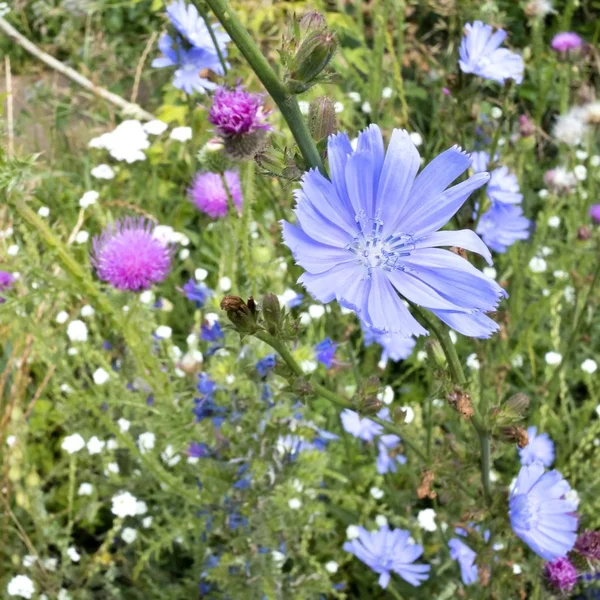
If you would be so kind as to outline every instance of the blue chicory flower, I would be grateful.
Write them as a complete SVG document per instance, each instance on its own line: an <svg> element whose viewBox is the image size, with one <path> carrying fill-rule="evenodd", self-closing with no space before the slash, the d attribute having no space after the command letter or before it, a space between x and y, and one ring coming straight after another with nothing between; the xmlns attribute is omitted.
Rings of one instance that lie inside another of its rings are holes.
<svg viewBox="0 0 600 600"><path fill-rule="evenodd" d="M476 231L481 237L488 247L494 251L500 253L505 253L510 246L518 241L525 240L529 238L532 226L532 222L524 216L521 206L509 205L502 205L498 204L493 206L483 214L477 226Z"/></svg>
<svg viewBox="0 0 600 600"><path fill-rule="evenodd" d="M550 467L554 461L555 453L554 444L547 433L538 434L536 426L531 426L527 428L528 442L528 446L518 449L520 460L522 465L529 465L537 461L541 462L546 467Z"/></svg>
<svg viewBox="0 0 600 600"><path fill-rule="evenodd" d="M296 435L289 435L281 436L277 440L276 445L277 451L282 455L288 455L293 460L302 452L318 449L313 443Z"/></svg>
<svg viewBox="0 0 600 600"><path fill-rule="evenodd" d="M337 344L333 343L331 339L327 337L316 345L314 348L316 355L317 361L324 365L328 370L332 367L333 362L335 353L337 348Z"/></svg>
<svg viewBox="0 0 600 600"><path fill-rule="evenodd" d="M276 359L275 354L270 354L259 360L256 364L256 368L260 376L264 378L273 370L276 365Z"/></svg>
<svg viewBox="0 0 600 600"><path fill-rule="evenodd" d="M365 347L369 347L372 343L376 343L383 347L380 362L385 366L389 360L396 362L407 358L411 355L417 341L412 337L404 337L398 334L383 334L377 333L372 330L363 322L361 322L363 333L363 339Z"/></svg>
<svg viewBox="0 0 600 600"><path fill-rule="evenodd" d="M202 308L206 302L213 294L213 293L204 283L195 281L191 279L184 285L183 290L188 300L195 303L196 308Z"/></svg>
<svg viewBox="0 0 600 600"><path fill-rule="evenodd" d="M368 442L372 441L375 437L381 435L383 431L383 427L379 424L365 417L362 419L358 413L349 409L345 409L341 412L340 416L344 430L355 437ZM389 409L383 407L377 414L378 417L387 420L389 417Z"/></svg>
<svg viewBox="0 0 600 600"><path fill-rule="evenodd" d="M294 308L300 306L303 300L304 296L303 294L297 294L297 295L289 300L288 299L287 306L290 308Z"/></svg>
<svg viewBox="0 0 600 600"><path fill-rule="evenodd" d="M448 545L450 549L450 555L452 559L456 560L459 564L462 580L465 585L470 585L478 581L478 570L475 564L476 553L466 544L461 540L457 538L453 538L448 541Z"/></svg>
<svg viewBox="0 0 600 600"><path fill-rule="evenodd" d="M414 564L415 560L423 554L423 546L409 542L410 532L406 530L396 529L390 530L386 524L377 531L371 532L359 526L359 537L343 544L344 550L353 554L375 572L379 575L379 585L385 589L389 583L392 572L397 574L411 585L418 586L428 578L430 566L423 564Z"/></svg>
<svg viewBox="0 0 600 600"><path fill-rule="evenodd" d="M578 520L576 515L577 501L565 497L571 488L560 472L555 470L546 472L541 462L535 462L521 468L509 500L509 515L512 528L516 535L528 545L536 554L549 561L566 555L575 545Z"/></svg>
<svg viewBox="0 0 600 600"><path fill-rule="evenodd" d="M376 463L377 472L382 475L390 472L395 474L398 464L402 465L406 464L407 458L403 455L398 453L397 449L401 441L399 436L392 434L384 434L378 440L378 451L379 451Z"/></svg>
<svg viewBox="0 0 600 600"><path fill-rule="evenodd" d="M330 137L328 147L331 182L315 169L304 174L301 190L296 191L297 205L295 211L300 227L283 221L283 236L295 259L306 271L299 280L316 299L324 303L337 299L341 305L354 311L371 328L380 333L397 333L404 337L423 335L428 333L411 314L397 292L401 292L406 299L428 309L452 328L465 335L488 338L499 326L484 313L495 310L505 292L466 260L439 246L456 246L479 253L491 264L491 256L486 246L472 230L439 231L460 208L472 192L488 182L489 175L481 172L446 190L447 186L470 166L470 157L456 146L440 155L417 176L420 163L420 154L406 131L394 130L386 154L379 126L372 125L358 136L357 151L353 150L347 135L343 133Z"/></svg>
<svg viewBox="0 0 600 600"><path fill-rule="evenodd" d="M500 48L507 35L505 31L501 29L493 33L493 27L480 21L476 21L465 25L465 35L462 40L459 49L459 67L465 73L474 74L503 84L508 79L513 79L518 85L523 81L524 64L521 56L505 48Z"/></svg>

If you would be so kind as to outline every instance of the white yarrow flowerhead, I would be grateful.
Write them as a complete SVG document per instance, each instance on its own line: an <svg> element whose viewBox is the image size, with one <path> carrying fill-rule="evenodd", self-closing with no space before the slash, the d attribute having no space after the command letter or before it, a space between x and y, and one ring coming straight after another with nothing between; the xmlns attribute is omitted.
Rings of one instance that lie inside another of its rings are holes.
<svg viewBox="0 0 600 600"><path fill-rule="evenodd" d="M119 493L112 497L112 501L111 512L118 517L123 518L130 516L136 516L137 512L137 499L129 491L125 491Z"/></svg>
<svg viewBox="0 0 600 600"><path fill-rule="evenodd" d="M40 217L45 218L49 216L50 212L50 211L49 207L45 206L43 206L38 209L38 214Z"/></svg>
<svg viewBox="0 0 600 600"><path fill-rule="evenodd" d="M109 165L105 164L101 164L91 169L91 175L96 178L99 179L111 180L115 177L115 173L113 169Z"/></svg>
<svg viewBox="0 0 600 600"><path fill-rule="evenodd" d="M82 208L86 208L96 203L99 196L98 192L91 190L85 192L79 201L79 206Z"/></svg>
<svg viewBox="0 0 600 600"><path fill-rule="evenodd" d="M68 319L69 318L69 314L65 311L61 311L57 314L56 319L55 319L57 323L61 324L65 323Z"/></svg>
<svg viewBox="0 0 600 600"><path fill-rule="evenodd" d="M330 561L325 564L325 569L331 574L335 574L338 570L339 566L337 562L333 561Z"/></svg>
<svg viewBox="0 0 600 600"><path fill-rule="evenodd" d="M87 449L90 455L98 454L102 452L107 442L101 440L96 436L92 436L87 443Z"/></svg>
<svg viewBox="0 0 600 600"><path fill-rule="evenodd" d="M70 454L73 454L80 451L85 445L85 441L80 434L76 433L66 437L63 441L61 448Z"/></svg>
<svg viewBox="0 0 600 600"><path fill-rule="evenodd" d="M421 510L418 514L417 520L420 527L424 530L429 532L433 532L437 530L437 526L435 521L436 513L434 509L429 508Z"/></svg>
<svg viewBox="0 0 600 600"><path fill-rule="evenodd" d="M171 327L165 326L164 325L158 327L155 332L156 337L160 339L165 339L165 340L170 338L172 334L172 330Z"/></svg>
<svg viewBox="0 0 600 600"><path fill-rule="evenodd" d="M370 489L370 493L373 498L378 500L379 499L383 498L384 494L384 491L377 487L373 487Z"/></svg>
<svg viewBox="0 0 600 600"><path fill-rule="evenodd" d="M90 317L94 315L95 313L94 309L91 305L87 304L81 308L80 313L82 317Z"/></svg>
<svg viewBox="0 0 600 600"><path fill-rule="evenodd" d="M553 216L549 217L547 222L548 226L549 227L553 228L557 228L560 226L561 220L559 216Z"/></svg>
<svg viewBox="0 0 600 600"><path fill-rule="evenodd" d="M139 435L138 440L138 446L141 453L144 454L149 451L150 451L155 447L156 437L154 433L150 432L146 432Z"/></svg>
<svg viewBox="0 0 600 600"><path fill-rule="evenodd" d="M547 264L544 258L540 257L533 257L529 263L529 267L532 272L537 273L541 273L545 272L547 268Z"/></svg>
<svg viewBox="0 0 600 600"><path fill-rule="evenodd" d="M86 342L88 338L88 330L86 325L83 321L79 320L75 320L70 322L67 328L67 335L69 339L73 342Z"/></svg>
<svg viewBox="0 0 600 600"><path fill-rule="evenodd" d="M548 365L553 366L560 364L562 360L562 355L559 353L554 351L550 351L545 354L545 361Z"/></svg>
<svg viewBox="0 0 600 600"><path fill-rule="evenodd" d="M581 369L586 373L591 374L595 373L597 371L598 365L596 361L592 359L587 359L583 361L581 365Z"/></svg>
<svg viewBox="0 0 600 600"><path fill-rule="evenodd" d="M78 496L89 496L93 494L93 487L91 483L84 482L79 485L78 492L77 491Z"/></svg>
<svg viewBox="0 0 600 600"><path fill-rule="evenodd" d="M587 177L587 168L583 165L576 165L573 170L573 172L576 178L580 181L585 181Z"/></svg>
<svg viewBox="0 0 600 600"><path fill-rule="evenodd" d="M393 93L393 91L391 87L384 87L382 90L382 98L384 99L388 99L392 97Z"/></svg>
<svg viewBox="0 0 600 600"><path fill-rule="evenodd" d="M75 242L78 244L86 244L89 239L89 232L83 230L78 232L75 237Z"/></svg>
<svg viewBox="0 0 600 600"><path fill-rule="evenodd" d="M108 372L102 368L98 368L93 374L93 380L96 385L104 385L111 378Z"/></svg>
<svg viewBox="0 0 600 600"><path fill-rule="evenodd" d="M572 146L580 145L587 136L588 128L585 121L585 113L579 106L571 109L565 114L558 117L553 129L553 134L556 140L567 145Z"/></svg>
<svg viewBox="0 0 600 600"><path fill-rule="evenodd" d="M33 581L28 576L22 575L17 575L10 580L7 587L7 592L9 596L16 596L24 598L31 599L35 592L35 587Z"/></svg>
<svg viewBox="0 0 600 600"><path fill-rule="evenodd" d="M121 433L124 433L128 431L130 427L131 423L131 422L126 419L122 418L119 418L117 422L118 425Z"/></svg>
<svg viewBox="0 0 600 600"><path fill-rule="evenodd" d="M354 525L349 525L346 530L346 536L348 540L352 540L358 538L360 533L360 530L358 526Z"/></svg>
<svg viewBox="0 0 600 600"><path fill-rule="evenodd" d="M75 546L69 546L67 550L67 555L68 555L72 562L76 563L80 561L81 557Z"/></svg>
<svg viewBox="0 0 600 600"><path fill-rule="evenodd" d="M171 132L169 137L173 140L181 142L184 142L192 139L192 131L191 127L179 126L181 127L175 127Z"/></svg>
<svg viewBox="0 0 600 600"><path fill-rule="evenodd" d="M130 527L125 527L122 532L121 534L121 538L128 544L130 544L134 542L137 538L137 531L134 529Z"/></svg>
<svg viewBox="0 0 600 600"><path fill-rule="evenodd" d="M232 282L230 278L226 276L220 278L218 283L219 287L220 290L225 292L230 291L232 286Z"/></svg>
<svg viewBox="0 0 600 600"><path fill-rule="evenodd" d="M146 133L152 135L159 135L165 132L169 126L164 122L158 119L153 120L149 121L143 125L143 128Z"/></svg>

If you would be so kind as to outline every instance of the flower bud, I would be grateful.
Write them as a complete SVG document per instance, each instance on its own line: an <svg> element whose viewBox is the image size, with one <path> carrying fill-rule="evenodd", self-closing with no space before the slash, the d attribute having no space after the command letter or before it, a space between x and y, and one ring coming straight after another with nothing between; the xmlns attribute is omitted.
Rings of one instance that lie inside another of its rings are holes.
<svg viewBox="0 0 600 600"><path fill-rule="evenodd" d="M419 499L424 499L426 498L433 499L437 497L437 493L431 489L435 478L435 474L431 471L427 470L427 471L422 472L420 482L417 488L417 495Z"/></svg>
<svg viewBox="0 0 600 600"><path fill-rule="evenodd" d="M293 387L292 385L293 392L301 398L305 398L310 396L313 394L313 390L312 386L309 381L306 377L298 377L294 382Z"/></svg>
<svg viewBox="0 0 600 600"><path fill-rule="evenodd" d="M235 160L244 160L251 159L262 150L265 145L267 140L266 131L258 128L257 130L242 136L224 138L224 142L225 154Z"/></svg>
<svg viewBox="0 0 600 600"><path fill-rule="evenodd" d="M218 138L210 140L199 150L197 158L202 169L208 172L224 173L228 169L231 167L231 162L225 154L223 142Z"/></svg>
<svg viewBox="0 0 600 600"><path fill-rule="evenodd" d="M267 329L271 335L277 335L281 328L281 321L282 315L279 300L275 294L268 293L263 296L262 305L262 315Z"/></svg>
<svg viewBox="0 0 600 600"><path fill-rule="evenodd" d="M504 441L511 442L515 442L519 448L525 448L529 444L529 440L527 432L523 427L517 426L509 426L501 429L500 438Z"/></svg>
<svg viewBox="0 0 600 600"><path fill-rule="evenodd" d="M590 239L592 233L591 229L587 226L582 226L578 228L577 235L578 239L584 241Z"/></svg>
<svg viewBox="0 0 600 600"><path fill-rule="evenodd" d="M325 30L327 27L326 21L323 15L317 11L309 11L301 17L298 23L299 29L301 34L306 34L312 32Z"/></svg>
<svg viewBox="0 0 600 600"><path fill-rule="evenodd" d="M532 136L535 132L535 124L525 115L520 115L519 120L519 133L521 137L527 137Z"/></svg>
<svg viewBox="0 0 600 600"><path fill-rule="evenodd" d="M383 402L375 396L371 396L363 399L361 403L361 413L368 414L376 414L383 406Z"/></svg>
<svg viewBox="0 0 600 600"><path fill-rule="evenodd" d="M509 412L520 418L526 413L529 407L530 403L530 399L526 394L522 393L518 393L509 398L506 403L506 407Z"/></svg>
<svg viewBox="0 0 600 600"><path fill-rule="evenodd" d="M329 136L337 131L337 119L333 101L326 96L322 96L314 100L310 104L308 121L309 129L314 139L318 142L329 137Z"/></svg>
<svg viewBox="0 0 600 600"><path fill-rule="evenodd" d="M326 30L311 33L303 40L297 52L292 61L290 72L288 78L288 88L291 93L298 94L307 90L316 83L318 77L330 63L337 49L338 42L334 33Z"/></svg>
<svg viewBox="0 0 600 600"><path fill-rule="evenodd" d="M448 400L451 406L460 414L466 418L470 418L474 415L474 411L471 399L469 394L459 388L456 388L448 394Z"/></svg>
<svg viewBox="0 0 600 600"><path fill-rule="evenodd" d="M440 343L438 340L431 339L426 342L425 347L429 360L440 368L446 368L446 358Z"/></svg>
<svg viewBox="0 0 600 600"><path fill-rule="evenodd" d="M223 297L220 305L221 309L226 311L228 317L239 333L251 333L257 330L257 311L255 301L251 296L246 303L239 296L227 295Z"/></svg>

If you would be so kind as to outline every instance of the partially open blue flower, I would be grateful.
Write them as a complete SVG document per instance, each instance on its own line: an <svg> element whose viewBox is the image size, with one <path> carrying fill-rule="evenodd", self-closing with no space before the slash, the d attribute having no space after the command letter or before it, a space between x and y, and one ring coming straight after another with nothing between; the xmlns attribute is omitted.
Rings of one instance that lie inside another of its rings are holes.
<svg viewBox="0 0 600 600"><path fill-rule="evenodd" d="M383 427L377 423L365 417L361 417L358 413L349 409L345 409L341 412L340 416L344 430L354 436L368 442L372 441L374 437L380 435L383 431ZM389 419L389 409L383 408L378 412L377 416L384 419Z"/></svg>
<svg viewBox="0 0 600 600"><path fill-rule="evenodd" d="M400 334L393 334L389 333L385 334L377 333L370 329L365 323L361 323L363 331L363 337L365 348L374 343L378 344L383 348L380 360L384 365L390 360L397 362L407 358L411 355L417 341L411 337L405 337Z"/></svg>
<svg viewBox="0 0 600 600"><path fill-rule="evenodd" d="M190 279L183 287L183 290L188 300L194 302L196 308L202 308L205 304L208 298L212 297L213 293L204 283L195 281L194 279Z"/></svg>
<svg viewBox="0 0 600 600"><path fill-rule="evenodd" d="M406 457L398 452L401 441L399 436L392 434L384 434L378 440L378 448L379 452L376 463L376 467L379 474L394 473L397 471L397 466L406 464Z"/></svg>
<svg viewBox="0 0 600 600"><path fill-rule="evenodd" d="M476 553L466 544L461 540L457 538L453 538L448 541L448 545L450 549L450 557L458 562L460 567L462 580L465 585L470 585L478 581L478 570L475 564Z"/></svg>
<svg viewBox="0 0 600 600"><path fill-rule="evenodd" d="M491 263L489 250L472 230L439 231L461 207L471 193L489 181L488 173L479 173L452 187L445 189L470 166L470 157L457 147L449 149L434 160L417 176L420 163L419 153L405 130L394 130L386 153L379 126L372 125L359 135L357 148L354 152L346 133L330 137L328 147L331 182L315 169L304 174L301 190L296 191L296 225L283 221L283 238L298 263L307 271L298 279L316 299L324 303L337 299L341 305L354 311L373 330L380 333L396 333L404 337L423 335L428 333L411 314L399 295L429 310L455 330L468 336L489 337L499 326L484 313L495 310L505 292L466 260L440 246L455 246L478 253Z"/></svg>
<svg viewBox="0 0 600 600"><path fill-rule="evenodd" d="M314 347L315 352L317 361L324 365L329 370L332 366L335 354L337 348L337 344L333 343L329 337L323 340Z"/></svg>
<svg viewBox="0 0 600 600"><path fill-rule="evenodd" d="M546 467L550 467L554 461L555 453L554 444L547 433L538 434L535 425L527 428L528 442L528 446L518 449L520 460L522 465L529 465L537 461L541 462Z"/></svg>

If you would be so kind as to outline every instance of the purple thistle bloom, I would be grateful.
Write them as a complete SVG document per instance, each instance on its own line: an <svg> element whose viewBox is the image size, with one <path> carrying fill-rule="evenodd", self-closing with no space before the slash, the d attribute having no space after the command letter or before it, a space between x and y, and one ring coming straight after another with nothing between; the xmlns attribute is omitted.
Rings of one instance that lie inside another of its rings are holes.
<svg viewBox="0 0 600 600"><path fill-rule="evenodd" d="M193 46L211 53L217 54L214 44L207 26L203 19L199 14L197 8L192 4L186 5L184 0L179 0L178 2L174 2L167 7L166 12L172 24L178 32ZM221 30L220 25L211 25L212 29L223 57L227 57L227 49L226 45L230 40L228 34Z"/></svg>
<svg viewBox="0 0 600 600"><path fill-rule="evenodd" d="M107 226L100 236L94 237L91 261L100 279L109 283L114 287L121 290L138 291L148 289L153 284L164 280L170 272L172 254L171 249L153 235L155 224L141 217L118 220Z"/></svg>
<svg viewBox="0 0 600 600"><path fill-rule="evenodd" d="M332 366L335 354L337 348L337 344L333 343L331 339L328 336L314 347L315 352L317 361L324 365L329 370Z"/></svg>
<svg viewBox="0 0 600 600"><path fill-rule="evenodd" d="M378 440L378 451L379 451L376 463L377 472L380 474L385 474L389 472L396 473L398 464L402 465L406 464L407 460L405 456L401 454L399 454L397 450L401 440L399 436L392 434L384 434Z"/></svg>
<svg viewBox="0 0 600 600"><path fill-rule="evenodd" d="M574 549L577 553L586 558L593 560L600 560L600 531L586 531L578 536Z"/></svg>
<svg viewBox="0 0 600 600"><path fill-rule="evenodd" d="M187 299L195 303L196 308L202 308L206 302L214 293L203 283L194 281L194 279L190 279L183 289Z"/></svg>
<svg viewBox="0 0 600 600"><path fill-rule="evenodd" d="M522 467L509 499L509 515L512 528L516 535L528 545L536 554L549 561L566 555L573 547L577 537L576 533L578 520L575 514L577 502L567 499L566 495L571 489L568 483L557 470L544 472L544 467L539 461Z"/></svg>
<svg viewBox="0 0 600 600"><path fill-rule="evenodd" d="M486 246L473 231L438 231L459 210L470 194L490 180L487 173L477 174L451 188L445 188L470 166L470 157L456 146L441 154L416 177L420 162L419 153L405 130L394 130L386 155L379 126L372 125L359 135L357 148L354 152L346 134L330 136L328 150L331 182L314 169L304 174L301 190L296 191L297 206L295 210L298 226L282 221L284 242L291 250L297 263L307 271L298 279L314 298L324 303L337 299L341 305L354 311L371 328L380 333L396 333L404 337L423 335L428 333L416 320L398 295L397 290L409 300L432 311L437 317L461 333L475 337L489 337L499 326L484 313L495 310L505 292L466 260L439 246L456 246L482 254L491 265L491 256Z"/></svg>
<svg viewBox="0 0 600 600"><path fill-rule="evenodd" d="M0 270L0 291L11 289L14 283L15 279L11 273L6 271ZM0 304L5 302L4 298L0 296Z"/></svg>
<svg viewBox="0 0 600 600"><path fill-rule="evenodd" d="M544 567L544 576L549 585L556 590L561 591L568 591L574 588L577 583L577 572L575 566L565 557L561 557L547 563Z"/></svg>
<svg viewBox="0 0 600 600"><path fill-rule="evenodd" d="M201 71L208 69L220 75L225 75L217 54L202 48L193 47L187 50L183 47L180 39L173 40L168 34L163 34L159 40L158 47L164 55L153 60L152 66L156 68L177 67L174 73L173 86L189 95L195 91L202 94L209 90L215 89L217 85L200 75Z"/></svg>
<svg viewBox="0 0 600 600"><path fill-rule="evenodd" d="M389 583L392 572L397 574L411 585L418 587L423 581L427 580L430 566L423 564L414 564L415 560L423 554L423 546L409 543L410 531L397 529L390 530L386 524L378 531L370 532L360 526L358 538L344 543L343 549L353 554L380 576L378 582L382 588L386 588Z"/></svg>
<svg viewBox="0 0 600 600"><path fill-rule="evenodd" d="M459 50L459 66L464 73L471 73L503 84L508 79L512 79L519 85L523 79L524 64L521 56L507 49L498 47L504 42L507 35L505 31L501 29L493 33L493 27L480 21L465 25L465 35L461 42Z"/></svg>
<svg viewBox="0 0 600 600"><path fill-rule="evenodd" d="M197 174L192 183L192 187L188 189L188 196L191 202L202 212L206 214L213 219L226 216L228 211L228 194L223 184L220 174L209 172ZM238 212L241 210L242 200L242 192L238 173L234 171L226 171L224 175L229 194Z"/></svg>
<svg viewBox="0 0 600 600"><path fill-rule="evenodd" d="M527 433L529 442L527 446L518 450L520 459L522 465L529 465L536 461L540 462L546 467L551 467L555 457L554 444L546 432L538 435L536 426L532 426L527 429Z"/></svg>
<svg viewBox="0 0 600 600"><path fill-rule="evenodd" d="M265 121L269 114L264 109L261 95L250 93L239 86L233 90L221 87L214 93L213 103L208 116L209 122L215 126L219 134L224 137L238 137L252 133L257 130L269 131L273 128Z"/></svg>
<svg viewBox="0 0 600 600"><path fill-rule="evenodd" d="M600 204L595 204L590 206L589 213L590 217L595 221L600 223Z"/></svg>
<svg viewBox="0 0 600 600"><path fill-rule="evenodd" d="M494 251L500 253L506 252L509 246L520 240L525 240L529 238L532 225L532 222L524 216L520 206L512 205L502 205L498 204L490 208L481 218L477 226L476 232L480 235L486 245Z"/></svg>
<svg viewBox="0 0 600 600"><path fill-rule="evenodd" d="M582 46L583 42L582 38L574 32L561 32L554 36L551 42L552 49L558 52L566 52L570 50L574 50L579 48Z"/></svg>
<svg viewBox="0 0 600 600"><path fill-rule="evenodd" d="M453 538L448 541L448 545L450 549L450 555L452 559L456 560L459 564L462 580L465 585L471 585L477 582L479 577L477 567L475 564L476 553L466 544L461 540L457 538Z"/></svg>
<svg viewBox="0 0 600 600"><path fill-rule="evenodd" d="M381 435L383 431L383 427L377 423L365 417L362 419L358 413L349 409L344 409L340 415L343 427L346 432L364 441L371 442L375 436ZM380 410L377 416L381 418L387 418L389 414L389 410L385 408Z"/></svg>

